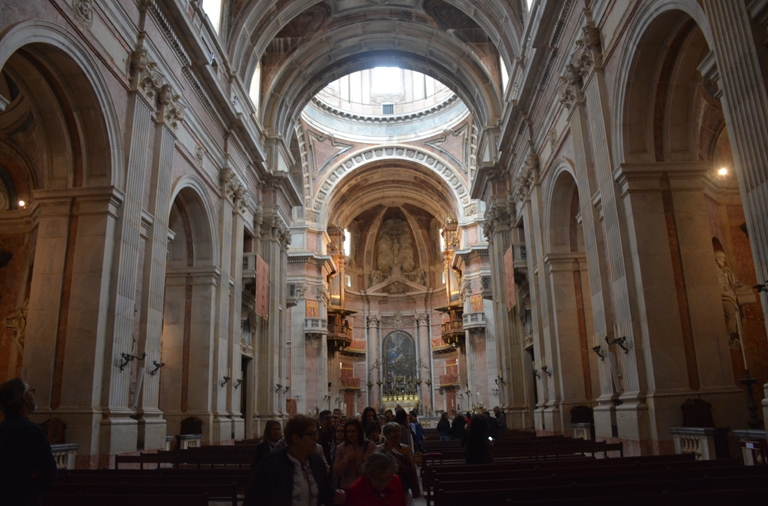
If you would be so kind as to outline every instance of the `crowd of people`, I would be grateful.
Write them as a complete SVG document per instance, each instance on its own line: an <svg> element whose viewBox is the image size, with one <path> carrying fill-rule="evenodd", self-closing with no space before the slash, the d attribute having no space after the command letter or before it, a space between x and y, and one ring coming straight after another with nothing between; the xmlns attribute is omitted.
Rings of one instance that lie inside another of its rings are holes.
<svg viewBox="0 0 768 506"><path fill-rule="evenodd" d="M245 496L244 506L262 505L279 506L318 506L336 504L352 506L406 506L421 495L417 467L422 451L424 432L415 412L408 413L400 408L377 414L374 408L368 407L355 418L345 418L338 409L321 411L316 418L304 415L293 416L282 427L279 421L271 420L266 423L262 439L256 446L252 465L253 475ZM0 385L0 407L5 417L0 427L0 483L5 491L0 497L0 504L39 505L41 492L56 478L56 464L45 435L40 427L29 420L28 416L35 411L34 389L18 378ZM492 462L492 441L507 428L503 412L494 407L495 418L488 412L469 417L457 412L452 423L443 413L437 427L440 440L461 440L467 464Z"/></svg>
<svg viewBox="0 0 768 506"><path fill-rule="evenodd" d="M290 506L344 504L350 506L406 506L421 495L417 466L421 456L424 432L415 412L407 413L404 409L386 410L379 415L373 407L367 407L354 418L346 418L339 409L321 411L316 418L298 415L289 419L283 432L278 421L270 421L266 425L262 440L257 446L253 463L254 475L245 498L245 506L264 504ZM451 423L447 413L443 413L437 427L441 440L457 440L463 445L466 462L472 464L492 462L493 440L506 430L505 414L496 406L493 417L489 412L474 415L457 413Z"/></svg>
<svg viewBox="0 0 768 506"><path fill-rule="evenodd" d="M374 408L368 407L356 418L345 418L338 409L320 411L317 419L299 414L288 420L284 429L274 420L267 422L261 443L257 444L252 466L254 474L245 497L245 506L261 504L293 506L298 505L346 504L351 506L377 504L388 506L406 506L421 495L416 468L416 455L420 455L424 434L415 412L409 413L402 409L388 410L379 415Z"/></svg>

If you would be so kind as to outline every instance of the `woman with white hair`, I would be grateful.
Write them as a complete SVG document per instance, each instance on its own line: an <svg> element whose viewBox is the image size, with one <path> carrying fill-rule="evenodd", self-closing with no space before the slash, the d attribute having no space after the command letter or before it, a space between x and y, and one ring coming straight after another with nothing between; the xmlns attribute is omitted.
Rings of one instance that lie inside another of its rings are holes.
<svg viewBox="0 0 768 506"><path fill-rule="evenodd" d="M412 497L418 498L421 497L421 492L411 449L408 445L401 444L401 425L395 422L391 422L384 425L383 431L387 441L380 448L394 457L398 464L398 469L397 474L402 482L402 486L404 491L406 504L412 504Z"/></svg>
<svg viewBox="0 0 768 506"><path fill-rule="evenodd" d="M399 467L394 457L385 451L378 450L369 455L363 465L363 475L351 485L347 492L346 506L405 506L405 497L400 479L395 475Z"/></svg>

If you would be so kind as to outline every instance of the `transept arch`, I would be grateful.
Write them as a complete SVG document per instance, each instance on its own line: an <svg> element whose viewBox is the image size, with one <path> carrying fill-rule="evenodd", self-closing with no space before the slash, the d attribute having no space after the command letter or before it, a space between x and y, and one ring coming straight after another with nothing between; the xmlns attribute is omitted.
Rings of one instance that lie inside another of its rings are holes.
<svg viewBox="0 0 768 506"><path fill-rule="evenodd" d="M326 225L335 208L334 197L340 184L345 183L352 174L373 164L407 165L419 167L423 171L439 178L442 182L442 187L449 191L449 198L455 213L460 215L459 219L467 217L471 213L469 193L463 175L448 162L436 155L412 146L390 145L384 145L357 151L350 154L325 173L316 183L311 205L311 209L318 213L318 221Z"/></svg>

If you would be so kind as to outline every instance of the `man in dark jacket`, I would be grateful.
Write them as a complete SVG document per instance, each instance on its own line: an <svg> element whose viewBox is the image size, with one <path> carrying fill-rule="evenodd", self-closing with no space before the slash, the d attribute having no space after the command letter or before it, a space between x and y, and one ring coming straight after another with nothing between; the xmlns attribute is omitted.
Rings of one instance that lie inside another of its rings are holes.
<svg viewBox="0 0 768 506"><path fill-rule="evenodd" d="M36 410L34 391L22 378L15 378L0 385L0 406L6 418L0 425L0 506L39 506L41 502L40 497L44 489L54 481L57 475L57 466L48 441L42 429L36 424L30 421L28 416Z"/></svg>
<svg viewBox="0 0 768 506"><path fill-rule="evenodd" d="M307 416L297 415L286 423L284 434L288 447L274 451L263 459L252 476L245 497L244 506L268 505L273 506L328 506L332 504L342 504L345 498L343 490L333 490L322 459L316 452L317 439L318 435L315 420Z"/></svg>
<svg viewBox="0 0 768 506"><path fill-rule="evenodd" d="M454 440L462 441L463 442L465 435L466 420L461 412L457 412L452 423L451 430L451 434Z"/></svg>

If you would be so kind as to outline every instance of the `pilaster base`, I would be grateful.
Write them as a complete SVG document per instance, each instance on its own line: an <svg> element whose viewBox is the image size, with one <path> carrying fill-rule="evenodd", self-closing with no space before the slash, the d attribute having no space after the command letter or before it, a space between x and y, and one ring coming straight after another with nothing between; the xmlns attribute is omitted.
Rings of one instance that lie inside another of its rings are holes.
<svg viewBox="0 0 768 506"><path fill-rule="evenodd" d="M232 421L234 432L234 440L241 440L245 438L245 420L240 417L235 417Z"/></svg>
<svg viewBox="0 0 768 506"><path fill-rule="evenodd" d="M528 430L534 427L534 423L529 410L527 407L505 407L504 411L506 414L506 421L508 429L515 430Z"/></svg>
<svg viewBox="0 0 768 506"><path fill-rule="evenodd" d="M165 449L166 443L166 421L162 417L162 413L159 411L155 413L149 413L145 412L138 420L138 428L137 445L139 449L146 450L161 450Z"/></svg>
<svg viewBox="0 0 768 506"><path fill-rule="evenodd" d="M615 407L614 407L612 399L607 398L605 399L598 399L599 403L598 406L593 409L593 413L595 428L595 436L596 440L603 440L610 438L617 437L617 431L614 433L614 427L616 423Z"/></svg>
<svg viewBox="0 0 768 506"><path fill-rule="evenodd" d="M108 418L103 418L100 423L99 430L99 467L112 463L114 455L137 451L138 427L137 421L121 413L119 414L113 414Z"/></svg>
<svg viewBox="0 0 768 506"><path fill-rule="evenodd" d="M210 443L229 440L233 439L233 422L229 415L215 415L213 419L212 434Z"/></svg>

